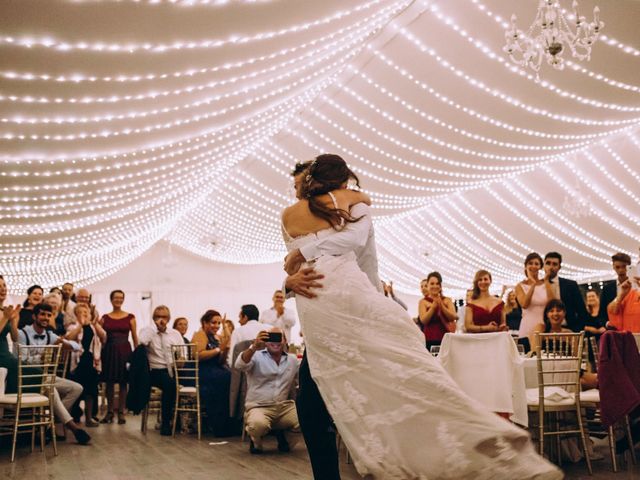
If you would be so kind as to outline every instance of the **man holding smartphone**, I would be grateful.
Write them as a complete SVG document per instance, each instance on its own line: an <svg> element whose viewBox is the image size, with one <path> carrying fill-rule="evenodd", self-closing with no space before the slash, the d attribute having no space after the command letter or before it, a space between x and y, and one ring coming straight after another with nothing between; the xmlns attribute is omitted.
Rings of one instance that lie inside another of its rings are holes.
<svg viewBox="0 0 640 480"><path fill-rule="evenodd" d="M263 437L272 430L276 431L279 452L288 452L290 448L284 432L288 430L300 430L294 399L295 385L298 368L296 356L285 352L285 341L281 328L274 327L267 331L260 331L251 345L239 355L235 363L236 368L247 373L247 393L245 401L245 429L250 437L250 453L255 454L263 453Z"/></svg>

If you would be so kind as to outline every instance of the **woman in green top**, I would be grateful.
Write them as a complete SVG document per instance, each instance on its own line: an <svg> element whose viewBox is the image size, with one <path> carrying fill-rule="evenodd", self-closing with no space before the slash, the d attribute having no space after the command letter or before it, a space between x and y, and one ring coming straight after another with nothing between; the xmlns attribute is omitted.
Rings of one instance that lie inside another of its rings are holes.
<svg viewBox="0 0 640 480"><path fill-rule="evenodd" d="M11 334L12 341L16 342L18 338L18 331L17 327L19 318L20 306L14 307L9 306L5 307L4 304L7 294L7 289L5 280L0 275L0 367L7 368L8 372L6 382L6 387L5 392L14 394L17 390L17 377L18 363L17 359L10 350L7 339L7 334Z"/></svg>

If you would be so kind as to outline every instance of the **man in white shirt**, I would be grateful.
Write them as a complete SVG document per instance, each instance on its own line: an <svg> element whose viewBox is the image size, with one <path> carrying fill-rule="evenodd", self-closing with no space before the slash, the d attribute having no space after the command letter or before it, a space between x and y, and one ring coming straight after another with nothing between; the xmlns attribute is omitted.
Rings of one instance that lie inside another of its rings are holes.
<svg viewBox="0 0 640 480"><path fill-rule="evenodd" d="M284 350L286 343L280 328L274 327L268 331L261 331L250 346L239 355L235 363L235 367L245 372L247 377L247 392L245 402L245 428L251 439L249 451L253 454L258 454L263 452L262 438L271 430L277 431L276 436L278 440L278 450L282 452L288 452L290 448L284 433L285 430L297 430L299 426L295 405L291 393L295 383L298 367L296 356L292 354L287 354ZM281 338L279 342L270 340L270 334L280 334Z"/></svg>
<svg viewBox="0 0 640 480"><path fill-rule="evenodd" d="M252 304L248 304L246 305L242 305L239 315L239 327L235 328L231 336L230 342L229 355L227 359L227 362L230 366L233 359L235 345L243 341L254 340L260 331L264 328L262 324L259 323L259 318L260 316L258 308Z"/></svg>
<svg viewBox="0 0 640 480"><path fill-rule="evenodd" d="M51 345L61 344L64 351L72 350L77 351L81 349L77 342L66 340L48 329L53 316L53 308L48 304L43 303L35 306L33 313L34 320L32 325L28 325L20 329L18 333L18 344L26 346ZM70 380L56 376L53 400L54 417L73 433L79 444L86 444L90 442L91 438L87 432L76 425L69 411L83 392L83 387L79 384ZM24 349L25 355L21 354L23 361L29 363L28 353ZM41 359L34 359L34 364Z"/></svg>
<svg viewBox="0 0 640 480"><path fill-rule="evenodd" d="M291 329L296 323L296 314L292 309L288 309L284 306L285 296L282 290L275 290L273 297L273 307L263 311L260 316L260 323L271 325L281 329L285 335L287 343L293 343L294 342L291 336Z"/></svg>
<svg viewBox="0 0 640 480"><path fill-rule="evenodd" d="M74 286L71 282L66 282L62 287L62 301L61 312L65 315L65 320L64 322L65 326L76 321L74 312L75 304L72 300Z"/></svg>
<svg viewBox="0 0 640 480"><path fill-rule="evenodd" d="M152 317L155 325L143 328L139 335L139 343L146 346L150 370L151 385L161 389L162 393L161 403L162 409L161 435L166 436L171 435L171 424L175 402L176 387L172 369L172 345L184 345L182 337L177 330L167 328L170 318L170 311L168 307L162 305L155 308Z"/></svg>

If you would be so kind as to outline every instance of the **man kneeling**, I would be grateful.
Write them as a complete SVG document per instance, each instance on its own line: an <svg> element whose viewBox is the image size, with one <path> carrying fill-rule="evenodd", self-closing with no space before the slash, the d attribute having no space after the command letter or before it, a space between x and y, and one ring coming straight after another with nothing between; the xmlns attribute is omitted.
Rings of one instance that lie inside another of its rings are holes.
<svg viewBox="0 0 640 480"><path fill-rule="evenodd" d="M247 374L247 393L245 403L245 428L251 439L250 452L254 454L262 453L262 439L271 430L275 431L278 442L278 451L289 452L289 445L285 436L284 430L300 430L294 401L291 394L296 380L298 368L296 356L285 352L286 340L280 328L272 328L269 332L261 331L251 345L236 360L235 367Z"/></svg>

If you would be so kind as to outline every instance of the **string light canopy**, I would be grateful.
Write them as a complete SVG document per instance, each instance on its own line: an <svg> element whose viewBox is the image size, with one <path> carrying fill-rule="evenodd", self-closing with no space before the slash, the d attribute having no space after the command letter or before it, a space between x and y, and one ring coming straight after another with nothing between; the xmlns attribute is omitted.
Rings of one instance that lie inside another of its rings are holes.
<svg viewBox="0 0 640 480"><path fill-rule="evenodd" d="M601 4L608 31L586 66L564 59L565 71L550 70L540 82L527 66L511 63L501 51L512 10L522 19L527 6L499 0L327 0L323 2L168 0L66 0L44 3L33 0L11 0L2 5L0 47L0 269L13 293L23 293L30 284L59 285L68 280L82 286L113 275L160 240L211 260L247 265L281 261L285 253L279 225L280 211L294 200L290 174L293 164L324 152L337 152L347 160L372 198L382 277L393 280L397 290L416 294L418 282L434 269L442 272L447 294L463 296L478 268L490 269L496 289L521 280L523 259L529 251L561 251L563 275L596 284L610 277L610 254L637 251L640 135L640 52L634 20L640 13L640 4L629 0Z"/></svg>

